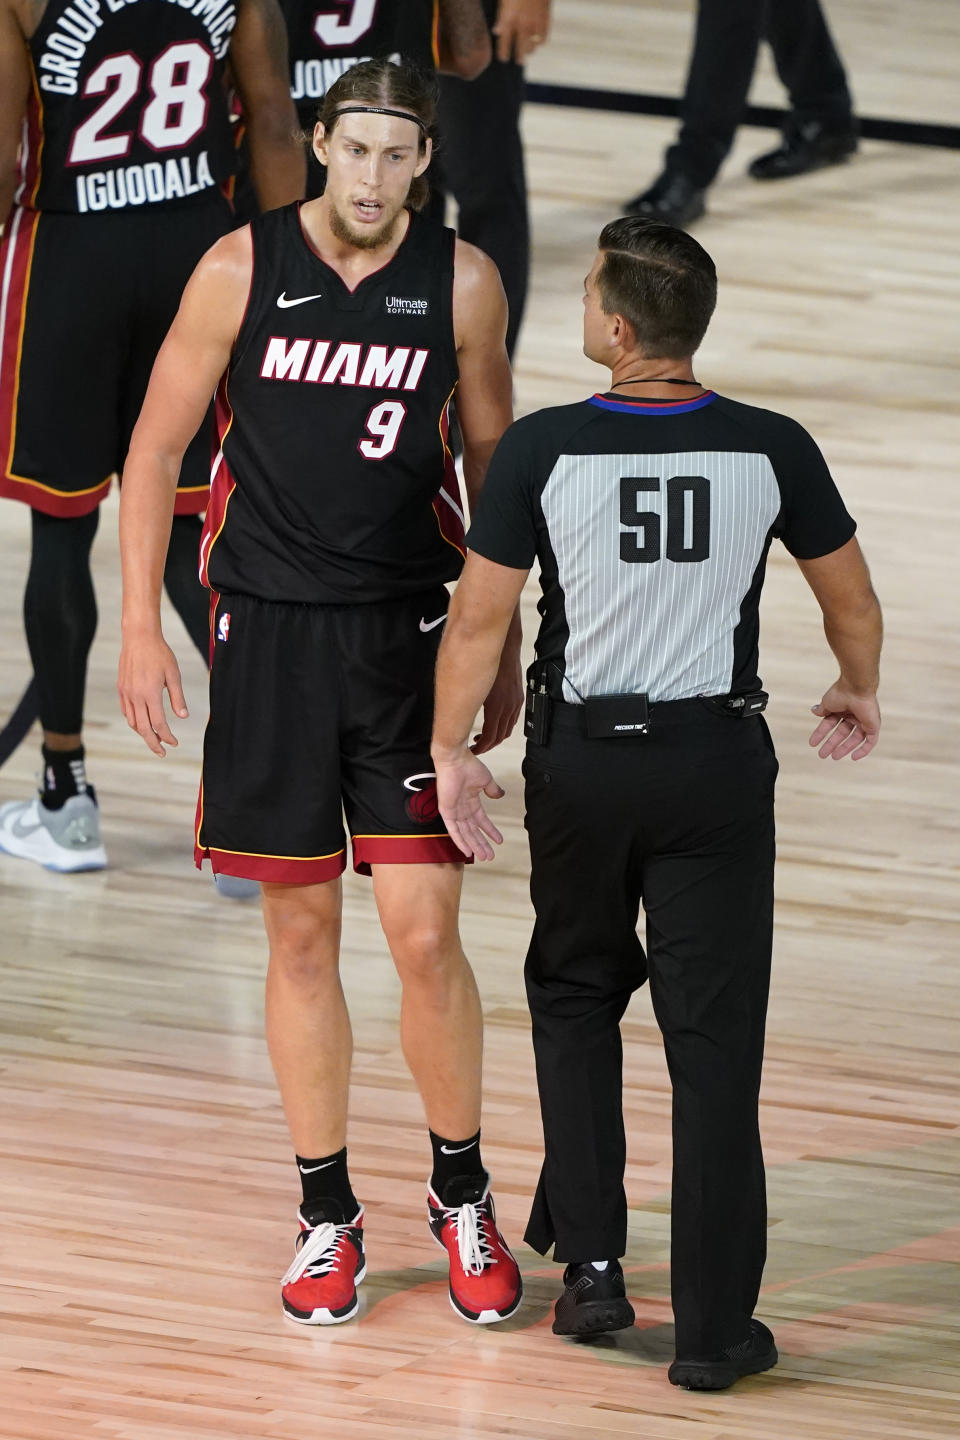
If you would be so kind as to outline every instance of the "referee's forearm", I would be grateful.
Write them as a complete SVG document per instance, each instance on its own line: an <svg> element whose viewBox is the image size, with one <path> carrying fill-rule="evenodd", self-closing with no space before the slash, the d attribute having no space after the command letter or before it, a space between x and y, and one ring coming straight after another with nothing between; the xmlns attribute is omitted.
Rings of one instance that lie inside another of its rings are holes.
<svg viewBox="0 0 960 1440"><path fill-rule="evenodd" d="M474 721L496 678L504 636L492 629L472 630L458 621L452 611L439 652L436 671L434 724L431 751L435 762L449 760L462 753L468 742Z"/></svg>
<svg viewBox="0 0 960 1440"><path fill-rule="evenodd" d="M879 661L883 636L882 615L879 603L874 596L855 611L848 609L840 616L824 616L824 630L827 641L840 666L841 680L855 694L875 694L879 683Z"/></svg>

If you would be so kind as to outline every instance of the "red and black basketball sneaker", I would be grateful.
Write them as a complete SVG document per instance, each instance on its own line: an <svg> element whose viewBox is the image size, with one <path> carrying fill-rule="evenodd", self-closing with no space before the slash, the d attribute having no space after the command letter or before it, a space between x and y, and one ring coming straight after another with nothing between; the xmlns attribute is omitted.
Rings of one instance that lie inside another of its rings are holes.
<svg viewBox="0 0 960 1440"><path fill-rule="evenodd" d="M447 1252L450 1263L449 1294L451 1304L457 1313L472 1323L485 1324L507 1319L517 1311L522 1298L522 1282L517 1264L497 1227L489 1177L485 1175L471 1190L461 1189L459 1205L444 1205L432 1188L428 1187L429 1225L434 1238Z"/></svg>
<svg viewBox="0 0 960 1440"><path fill-rule="evenodd" d="M351 1223L341 1224L325 1221L311 1224L301 1211L298 1215L301 1227L295 1259L282 1279L282 1304L285 1315L296 1323L315 1325L334 1325L350 1320L358 1311L357 1285L364 1279L366 1271L362 1229L363 1211L362 1206Z"/></svg>

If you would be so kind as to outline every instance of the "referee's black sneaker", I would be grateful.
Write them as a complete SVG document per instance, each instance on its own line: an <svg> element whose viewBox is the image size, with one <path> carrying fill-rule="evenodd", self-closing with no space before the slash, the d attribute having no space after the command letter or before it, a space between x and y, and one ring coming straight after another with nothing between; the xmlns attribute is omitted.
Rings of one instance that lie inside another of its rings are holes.
<svg viewBox="0 0 960 1440"><path fill-rule="evenodd" d="M752 1319L750 1333L747 1339L714 1355L697 1359L676 1359L668 1369L668 1378L671 1384L690 1390L713 1391L727 1389L742 1377L763 1372L775 1366L779 1357L771 1330L756 1319Z"/></svg>
<svg viewBox="0 0 960 1440"><path fill-rule="evenodd" d="M790 178L832 165L845 162L858 149L858 133L856 124L852 119L838 127L829 127L818 121L802 123L792 118L785 127L780 145L774 150L755 158L748 168L749 175L756 180L770 180Z"/></svg>
<svg viewBox="0 0 960 1440"><path fill-rule="evenodd" d="M564 1289L555 1306L555 1317L552 1328L554 1334L587 1337L631 1327L635 1320L635 1312L627 1299L623 1271L618 1260L607 1261L605 1270L598 1270L593 1262L571 1263L564 1270Z"/></svg>
<svg viewBox="0 0 960 1440"><path fill-rule="evenodd" d="M703 216L706 208L705 201L706 190L698 187L681 172L664 171L649 188L625 204L624 213L661 221L682 228Z"/></svg>

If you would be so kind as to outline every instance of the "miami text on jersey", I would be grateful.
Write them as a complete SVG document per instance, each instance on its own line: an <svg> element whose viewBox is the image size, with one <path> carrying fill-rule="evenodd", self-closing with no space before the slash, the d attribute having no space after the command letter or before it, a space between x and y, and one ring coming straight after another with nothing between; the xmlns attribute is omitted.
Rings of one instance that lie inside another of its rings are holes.
<svg viewBox="0 0 960 1440"><path fill-rule="evenodd" d="M339 343L330 355L332 341L303 338L289 339L275 336L268 339L260 370L260 377L269 380L302 381L365 387L417 390L430 350L357 343Z"/></svg>

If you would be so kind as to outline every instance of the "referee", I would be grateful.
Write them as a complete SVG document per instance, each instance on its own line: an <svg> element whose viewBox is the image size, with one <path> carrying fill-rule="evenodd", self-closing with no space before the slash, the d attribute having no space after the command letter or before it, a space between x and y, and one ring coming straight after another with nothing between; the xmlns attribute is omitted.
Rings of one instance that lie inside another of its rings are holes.
<svg viewBox="0 0 960 1440"><path fill-rule="evenodd" d="M525 1239L566 1264L554 1333L587 1336L633 1323L620 1264L626 1242L620 1019L647 973L673 1085L672 1299L677 1328L672 1384L716 1390L777 1363L773 1335L753 1315L766 1256L765 1187L757 1112L772 942L775 759L758 671L758 604L770 542L786 544L816 596L840 673L813 711L821 718L809 741L824 759L864 758L877 742L880 720L876 697L882 619L850 518L815 442L794 420L721 397L698 383L691 365L716 303L716 273L711 259L692 237L666 224L629 216L605 227L585 288L584 353L613 372L608 392L528 416L508 429L495 454L468 541L470 551L439 652L433 753L443 820L465 854L489 860L501 836L484 811L482 799L504 793L467 744L475 715L492 681L509 623L532 562L540 561L542 623L528 685L526 800L536 924L525 964L545 1140L545 1161ZM646 955L635 930L642 900L646 921Z"/></svg>

